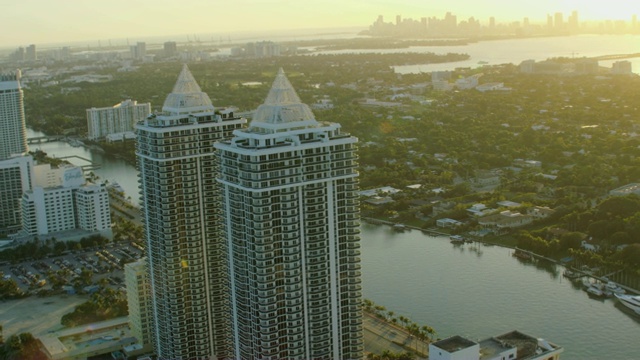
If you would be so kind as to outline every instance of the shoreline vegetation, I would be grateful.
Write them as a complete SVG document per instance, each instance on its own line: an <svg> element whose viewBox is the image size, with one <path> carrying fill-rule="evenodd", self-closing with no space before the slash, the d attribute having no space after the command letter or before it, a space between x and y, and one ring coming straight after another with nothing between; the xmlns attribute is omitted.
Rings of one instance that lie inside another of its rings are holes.
<svg viewBox="0 0 640 360"><path fill-rule="evenodd" d="M403 341L387 339L387 340L404 349L406 353L396 354L394 356L387 352L387 356L392 359L414 359L413 355L419 358L428 358L428 344L436 340L437 333L432 327L415 323L409 318L402 315L397 315L393 310L388 310L383 306L375 303L368 299L363 299L363 310L364 314L384 323L384 325L393 330L387 330L378 334L379 336L392 335L395 339L396 335L403 334L399 337ZM372 356L367 356L367 359L377 360L383 358ZM367 329L375 333L375 329Z"/></svg>

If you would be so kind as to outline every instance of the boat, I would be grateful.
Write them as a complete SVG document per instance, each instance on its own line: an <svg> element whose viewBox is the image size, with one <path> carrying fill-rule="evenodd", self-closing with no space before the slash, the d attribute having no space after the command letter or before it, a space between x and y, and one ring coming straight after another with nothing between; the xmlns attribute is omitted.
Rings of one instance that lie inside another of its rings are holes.
<svg viewBox="0 0 640 360"><path fill-rule="evenodd" d="M398 232L404 232L406 230L406 226L403 224L394 224L393 227L394 230Z"/></svg>
<svg viewBox="0 0 640 360"><path fill-rule="evenodd" d="M575 279L580 277L581 275L582 277L581 273L567 269L563 272L563 276L570 279Z"/></svg>
<svg viewBox="0 0 640 360"><path fill-rule="evenodd" d="M620 302L622 304L628 308L632 310L637 314L640 315L640 297L639 295L633 296L631 295L615 294L614 295Z"/></svg>
<svg viewBox="0 0 640 360"><path fill-rule="evenodd" d="M588 278L584 278L582 281L584 288L590 296L598 297L603 298L609 297L613 295L613 292L606 288L606 285L599 282L593 282Z"/></svg>
<svg viewBox="0 0 640 360"><path fill-rule="evenodd" d="M533 260L533 259L532 255L528 252L524 251L520 249L516 248L513 254L513 256L523 260Z"/></svg>
<svg viewBox="0 0 640 360"><path fill-rule="evenodd" d="M66 141L73 147L77 147L84 146L84 143L81 141L77 139L70 138Z"/></svg>
<svg viewBox="0 0 640 360"><path fill-rule="evenodd" d="M464 237L463 237L459 235L451 235L450 238L451 243L456 244L463 244L465 241Z"/></svg>
<svg viewBox="0 0 640 360"><path fill-rule="evenodd" d="M602 298L607 296L605 292L600 289L600 287L595 284L590 285L586 290L588 294L593 296Z"/></svg>
<svg viewBox="0 0 640 360"><path fill-rule="evenodd" d="M604 288L608 291L609 291L614 294L619 294L621 295L626 293L626 291L621 287L619 285L612 281L608 281Z"/></svg>

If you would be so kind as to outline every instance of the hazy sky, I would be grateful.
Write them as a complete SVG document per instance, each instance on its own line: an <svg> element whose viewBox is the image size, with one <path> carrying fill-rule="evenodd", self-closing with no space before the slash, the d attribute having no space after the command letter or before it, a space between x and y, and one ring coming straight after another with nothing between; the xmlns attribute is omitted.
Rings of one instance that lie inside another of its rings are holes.
<svg viewBox="0 0 640 360"><path fill-rule="evenodd" d="M566 19L572 10L579 10L580 20L607 19L630 19L632 14L640 14L640 1L634 0L399 0L152 0L0 0L0 47L88 40L105 40L127 38L134 42L141 37L189 34L231 34L237 32L288 29L357 26L364 28L374 22L378 15L383 15L386 21L393 21L396 15L414 18L437 16L441 18L448 10L462 19L474 16L485 24L490 16L495 16L497 21L520 20L527 15L532 22L545 21L547 13L564 12Z"/></svg>

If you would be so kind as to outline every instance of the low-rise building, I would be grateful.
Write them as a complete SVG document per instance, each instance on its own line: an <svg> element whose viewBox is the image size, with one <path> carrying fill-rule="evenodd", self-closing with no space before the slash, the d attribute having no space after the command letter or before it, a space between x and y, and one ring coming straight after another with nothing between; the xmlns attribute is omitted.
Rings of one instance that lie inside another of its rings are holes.
<svg viewBox="0 0 640 360"><path fill-rule="evenodd" d="M501 183L500 173L496 171L488 170L478 170L475 174L473 181L473 185L477 187L498 187Z"/></svg>
<svg viewBox="0 0 640 360"><path fill-rule="evenodd" d="M71 328L66 328L56 331L51 331L42 335L38 338L41 344L40 348L47 358L53 360L79 360L101 355L106 355L119 352L124 348L134 344L136 339L130 336L130 330L128 324L128 317L121 317L114 319L91 324L91 326L84 325Z"/></svg>
<svg viewBox="0 0 640 360"><path fill-rule="evenodd" d="M480 203L472 205L469 209L468 207L467 211L468 213L473 216L477 217L484 216L493 212L497 210L488 207L484 204Z"/></svg>
<svg viewBox="0 0 640 360"><path fill-rule="evenodd" d="M507 210L499 213L486 216L478 219L478 224L484 226L490 227L505 228L514 228L522 226L529 224L533 221L533 217L530 215L525 215L518 212L514 212Z"/></svg>
<svg viewBox="0 0 640 360"><path fill-rule="evenodd" d="M561 347L543 339L538 339L518 331L512 331L505 334L493 337L477 342L459 336L455 336L435 342L429 345L429 360L435 360L544 360L559 360L561 353L565 350Z"/></svg>
<svg viewBox="0 0 640 360"><path fill-rule="evenodd" d="M360 196L369 197L377 196L385 194L391 194L389 195L395 194L401 191L401 190L388 186L378 188L359 191L358 193Z"/></svg>
<svg viewBox="0 0 640 360"><path fill-rule="evenodd" d="M527 214L537 219L542 219L547 218L555 213L555 210L548 207L535 206L527 210Z"/></svg>
<svg viewBox="0 0 640 360"><path fill-rule="evenodd" d="M476 86L476 88L475 89L481 92L494 91L509 91L512 89L507 87L506 86L505 88L504 83L498 82L490 82L492 83L487 83Z"/></svg>
<svg viewBox="0 0 640 360"><path fill-rule="evenodd" d="M625 185L615 189L609 191L609 195L614 196L626 196L632 194L640 195L640 183L632 183Z"/></svg>
<svg viewBox="0 0 640 360"><path fill-rule="evenodd" d="M436 226L442 228L455 228L460 226L464 224L463 223L459 221L453 219L447 218L444 218L436 220Z"/></svg>
<svg viewBox="0 0 640 360"><path fill-rule="evenodd" d="M56 237L60 240L73 239L87 235L99 234L108 238L112 237L109 201L109 197L105 184L96 184L86 183L81 168L72 166L64 166L53 168L47 164L35 166L35 185L32 190L25 191L22 197L21 207L22 211L22 230L13 237L19 240L37 237L42 238Z"/></svg>

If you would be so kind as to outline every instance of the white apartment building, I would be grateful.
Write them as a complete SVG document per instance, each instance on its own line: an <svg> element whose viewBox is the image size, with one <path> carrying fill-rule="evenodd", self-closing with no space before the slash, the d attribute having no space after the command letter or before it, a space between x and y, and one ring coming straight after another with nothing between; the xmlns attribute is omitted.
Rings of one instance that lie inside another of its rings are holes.
<svg viewBox="0 0 640 360"><path fill-rule="evenodd" d="M127 299L129 314L129 323L131 331L131 335L137 339L139 344L147 351L152 350L153 319L151 301L151 290L148 273L146 257L135 262L127 263L124 267L124 271L125 283L127 291Z"/></svg>
<svg viewBox="0 0 640 360"><path fill-rule="evenodd" d="M86 184L80 167L64 166L52 169L49 164L36 166L34 186L32 190L25 191L22 197L22 231L19 237L51 237L55 236L61 240L66 238L59 233L71 230L82 230L84 234L98 234L111 238L112 234L108 193L104 184Z"/></svg>
<svg viewBox="0 0 640 360"><path fill-rule="evenodd" d="M220 240L220 197L216 180L217 166L214 143L231 135L233 130L240 128L246 123L245 119L234 116L233 111L222 111L214 108L207 94L202 91L185 64L171 93L167 96L161 112L150 116L136 125L137 141L136 151L140 175L140 186L150 283L152 291L153 320L155 324L154 349L160 359L196 359L229 357L230 334L229 329L229 304L226 256L226 244Z"/></svg>
<svg viewBox="0 0 640 360"><path fill-rule="evenodd" d="M515 330L504 334L488 338L478 342L467 339L460 336L455 336L434 342L429 345L429 360L435 360L553 360L559 360L561 354L564 350L562 347L543 339L533 337Z"/></svg>
<svg viewBox="0 0 640 360"><path fill-rule="evenodd" d="M15 155L22 155L28 151L26 136L26 132L25 117L23 99L23 92L20 86L20 82L21 74L19 70L14 74L0 75L0 160L7 159Z"/></svg>
<svg viewBox="0 0 640 360"><path fill-rule="evenodd" d="M88 184L77 189L75 193L75 201L77 228L91 232L107 232L109 238L112 238L109 199L108 192L104 183L99 184Z"/></svg>
<svg viewBox="0 0 640 360"><path fill-rule="evenodd" d="M22 217L21 200L24 192L32 189L34 184L33 165L33 158L30 156L18 156L4 160L0 160L0 235L7 235L20 230Z"/></svg>
<svg viewBox="0 0 640 360"><path fill-rule="evenodd" d="M145 119L151 112L150 103L146 103L138 104L137 101L127 100L110 107L86 109L87 117L88 134L87 136L89 140L95 140L102 139L111 135L115 136L120 135L124 138L126 133L132 133L137 122Z"/></svg>
<svg viewBox="0 0 640 360"><path fill-rule="evenodd" d="M219 181L222 188L222 221L229 265L231 287L233 359L359 359L363 358L358 185L356 137L341 133L339 124L318 122L308 106L302 103L284 73L280 70L264 103L257 110L248 129L234 130L232 139L216 143L220 164Z"/></svg>

